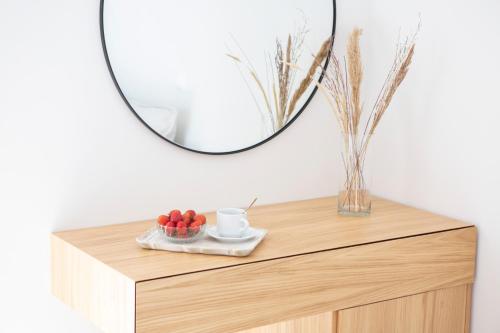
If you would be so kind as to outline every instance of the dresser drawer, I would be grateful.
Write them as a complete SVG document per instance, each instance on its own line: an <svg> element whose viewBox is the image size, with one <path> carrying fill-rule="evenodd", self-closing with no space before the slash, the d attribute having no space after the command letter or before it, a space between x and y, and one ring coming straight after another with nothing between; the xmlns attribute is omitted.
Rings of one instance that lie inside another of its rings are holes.
<svg viewBox="0 0 500 333"><path fill-rule="evenodd" d="M291 319L298 318L433 290L472 283L474 271L476 232L475 227L356 246L342 249L305 254L279 259L141 282L136 284L136 333L163 333L167 332L186 333L230 333Z"/></svg>

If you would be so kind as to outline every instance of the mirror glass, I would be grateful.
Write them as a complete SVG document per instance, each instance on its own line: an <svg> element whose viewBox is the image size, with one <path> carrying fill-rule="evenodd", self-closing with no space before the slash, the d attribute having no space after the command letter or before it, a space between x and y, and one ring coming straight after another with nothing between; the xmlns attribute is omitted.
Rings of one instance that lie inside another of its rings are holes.
<svg viewBox="0 0 500 333"><path fill-rule="evenodd" d="M102 0L101 21L103 44L111 74L124 100L143 123L161 137L181 147L198 152L216 154L231 153L251 148L278 134L300 114L316 90L314 79L306 86L308 73L317 58L325 66L325 58L318 57L322 46L332 35L335 25L335 3L331 0L137 0ZM313 75L316 80L322 75L318 66Z"/></svg>

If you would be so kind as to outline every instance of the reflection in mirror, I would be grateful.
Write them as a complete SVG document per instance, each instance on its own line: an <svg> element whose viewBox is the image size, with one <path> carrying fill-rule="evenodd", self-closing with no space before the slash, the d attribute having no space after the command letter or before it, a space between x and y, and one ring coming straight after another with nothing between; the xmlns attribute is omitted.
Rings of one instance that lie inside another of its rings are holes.
<svg viewBox="0 0 500 333"><path fill-rule="evenodd" d="M320 50L328 51L324 43L331 36L335 23L334 2L330 0L188 0L176 1L154 0L104 0L102 10L102 26L107 55L114 78L128 104L142 121L156 133L171 142L188 149L208 153L224 153L238 151L257 145L272 136L296 118L315 91L314 79L319 78L320 72L314 61L323 61Z"/></svg>

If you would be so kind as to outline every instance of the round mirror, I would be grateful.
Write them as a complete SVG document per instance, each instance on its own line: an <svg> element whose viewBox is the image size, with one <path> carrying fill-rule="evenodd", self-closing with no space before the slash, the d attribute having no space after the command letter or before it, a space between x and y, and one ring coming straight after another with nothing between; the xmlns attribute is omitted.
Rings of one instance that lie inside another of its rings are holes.
<svg viewBox="0 0 500 333"><path fill-rule="evenodd" d="M335 0L140 0L101 0L101 35L106 58L111 75L126 104L147 127L162 138L185 149L202 153L215 154L234 153L252 148L273 138L293 122L306 107L316 90L315 81L321 78L335 27Z"/></svg>

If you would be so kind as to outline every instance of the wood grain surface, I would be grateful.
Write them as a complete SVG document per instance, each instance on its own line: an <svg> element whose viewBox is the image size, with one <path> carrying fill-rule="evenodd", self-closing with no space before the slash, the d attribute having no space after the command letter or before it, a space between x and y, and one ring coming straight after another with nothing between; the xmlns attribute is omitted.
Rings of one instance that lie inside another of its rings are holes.
<svg viewBox="0 0 500 333"><path fill-rule="evenodd" d="M470 227L457 230L437 233L316 253L197 273L142 282L136 285L136 333L162 333L166 332L187 333L230 333L294 319L439 289L473 283L476 249L476 228Z"/></svg>
<svg viewBox="0 0 500 333"><path fill-rule="evenodd" d="M62 301L82 314L105 333L135 333L135 282L106 265L57 237L51 236L51 279L52 293Z"/></svg>
<svg viewBox="0 0 500 333"><path fill-rule="evenodd" d="M253 226L269 229L269 234L263 242L249 257L242 258L174 253L141 249L135 242L136 237L154 225L152 221L139 222L78 230L57 232L56 237L70 244L108 266L137 282L245 264L358 245L467 227L472 225L382 199L374 199L373 204L373 213L368 217L342 217L337 215L337 205L335 196L323 198L256 207L249 211L249 220ZM208 213L208 223L215 223L214 213ZM166 211L173 207L165 207Z"/></svg>
<svg viewBox="0 0 500 333"><path fill-rule="evenodd" d="M337 333L459 333L466 332L466 313L470 310L467 308L468 288L467 284L457 287L439 290L358 307L339 311Z"/></svg>
<svg viewBox="0 0 500 333"><path fill-rule="evenodd" d="M278 323L238 332L239 333L334 333L333 329L336 329L336 313L330 312L321 314Z"/></svg>

